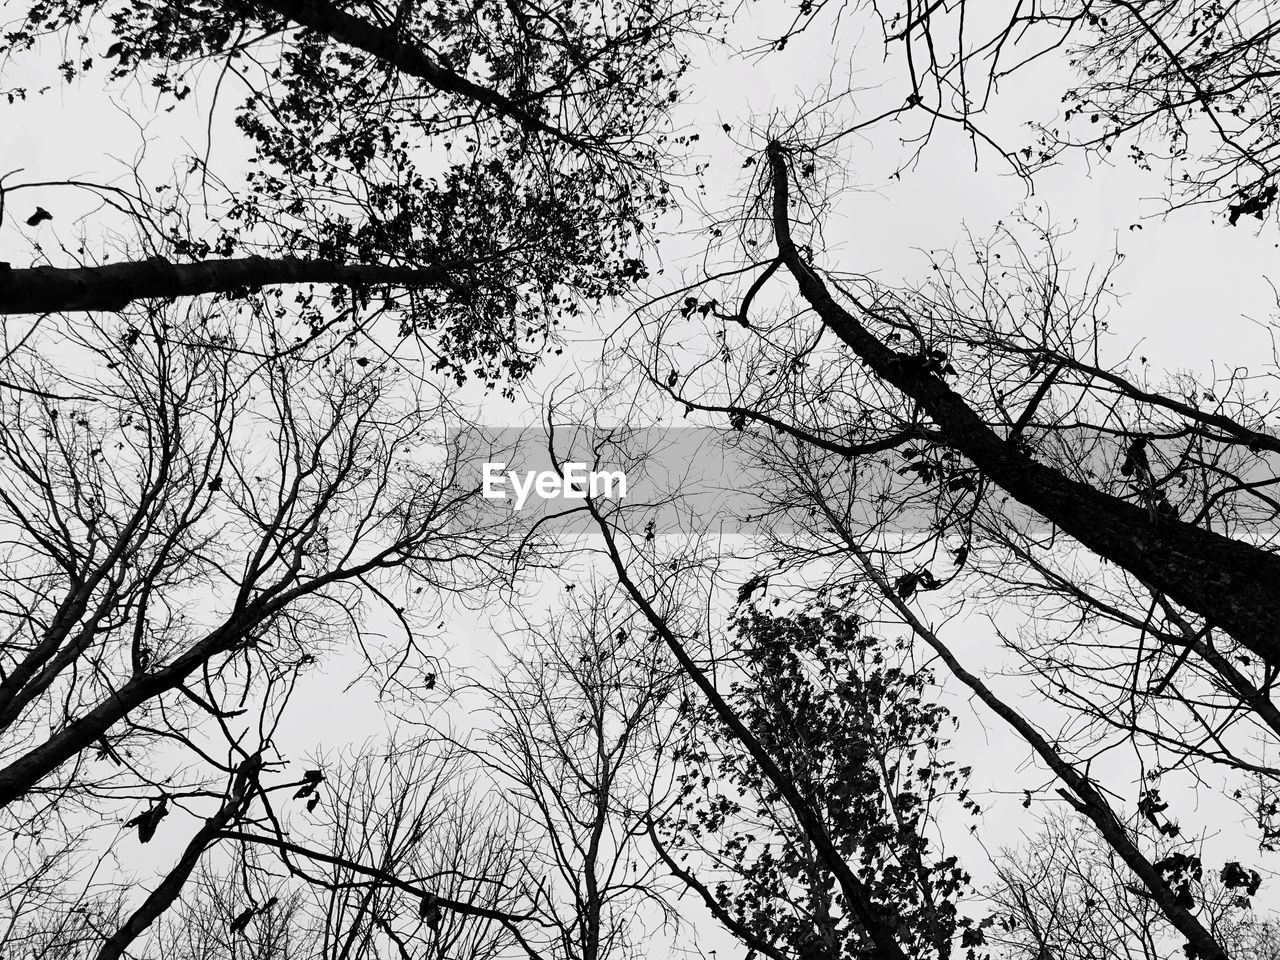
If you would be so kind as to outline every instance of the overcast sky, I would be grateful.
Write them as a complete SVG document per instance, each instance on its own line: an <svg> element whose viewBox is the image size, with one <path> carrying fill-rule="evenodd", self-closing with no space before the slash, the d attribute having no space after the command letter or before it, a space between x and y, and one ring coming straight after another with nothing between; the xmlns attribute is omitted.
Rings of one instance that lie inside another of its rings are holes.
<svg viewBox="0 0 1280 960"><path fill-rule="evenodd" d="M956 129L942 128L913 172L897 181L888 176L904 155L897 128L889 124L841 144L844 184L826 226L828 264L898 282L927 277L929 250L962 246L965 228L984 236L1023 204L1040 205L1059 226L1074 227L1063 246L1081 273L1121 251L1125 259L1114 279L1118 301L1109 316L1113 356L1138 347L1153 371L1258 366L1271 361L1271 343L1266 327L1276 305L1269 284L1277 254L1272 225L1260 237L1252 219L1230 228L1209 208L1194 208L1163 217L1160 176L1122 165L1090 167L1078 154L1036 178L1033 194L994 154L979 150L976 167L968 140ZM656 254L669 271L654 278L654 286L695 273L705 238L698 208L719 212L739 205L752 173L742 162L762 147L769 124L793 116L830 82L852 81L866 93L843 98L832 108L846 119L905 95L871 25L862 45L848 26L834 48L829 33L806 35L784 51L762 58L733 53L732 45L711 44L687 82L688 96L676 114L711 162L704 193L686 179L689 203ZM231 88L212 117L209 82L171 114L154 115L148 91L97 89L100 71L67 87L56 77L52 50L19 65L30 77L9 67L5 85L51 86L49 91L0 110L0 173L22 168L10 181L125 180L137 156L155 184L180 153L211 151L210 165L225 176L241 168L241 145L228 123L242 92ZM96 241L108 215L65 186L25 189L10 195L0 233L0 258L19 266L45 262L32 246L38 242L49 262L67 264L83 233ZM284 729L299 751L380 734L385 719L369 687L344 690L350 664L337 659L309 680ZM1022 815L1017 792L1036 778L1014 768L1027 751L993 717L965 714L959 756L977 766L988 787L1013 791L989 816L1006 818L1012 842ZM575 346L537 372L515 405L485 399L484 419L491 424L529 421L553 387L586 368L599 351L601 332L625 323L631 305L584 323ZM1062 89L1061 64L1049 63L1020 75L1016 88L1004 90L990 128L1013 141L1030 142L1024 121L1053 115ZM471 611L456 613L440 636L458 665L478 663L510 620ZM999 645L979 620L962 625L958 650L971 667L1000 667ZM749 8L728 34L742 47L770 32L768 24L752 23ZM569 570L533 587L534 602L550 605ZM32 230L21 223L38 204L53 213L54 220Z"/></svg>

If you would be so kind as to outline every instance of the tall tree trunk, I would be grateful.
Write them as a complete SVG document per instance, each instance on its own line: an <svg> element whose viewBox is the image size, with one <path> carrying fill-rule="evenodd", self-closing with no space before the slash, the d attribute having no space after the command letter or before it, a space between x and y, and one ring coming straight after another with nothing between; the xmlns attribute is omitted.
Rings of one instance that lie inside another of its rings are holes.
<svg viewBox="0 0 1280 960"><path fill-rule="evenodd" d="M778 251L807 303L868 369L916 401L940 429L945 443L968 458L995 484L1103 558L1110 560L1213 624L1224 629L1270 665L1280 668L1280 557L1262 549L1174 519L1153 519L1147 510L1071 479L1052 467L1039 463L989 426L941 377L922 369L915 357L894 351L872 334L853 313L837 303L815 271L804 261L790 234L789 177L785 148L775 141L768 148L773 194L772 221Z"/></svg>

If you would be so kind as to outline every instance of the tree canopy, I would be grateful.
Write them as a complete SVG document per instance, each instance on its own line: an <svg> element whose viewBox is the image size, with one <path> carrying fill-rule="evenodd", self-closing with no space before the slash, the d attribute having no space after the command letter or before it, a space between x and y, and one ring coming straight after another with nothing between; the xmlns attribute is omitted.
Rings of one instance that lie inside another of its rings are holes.
<svg viewBox="0 0 1280 960"><path fill-rule="evenodd" d="M1130 0L967 2L452 0L38 0L6 7L0 32L0 454L0 818L0 955L17 957L617 960L684 953L792 960L1276 960L1278 953L1280 574L1274 278L1278 143L1275 3ZM484 464L527 477L521 502L492 500ZM627 478L605 492L563 484L571 465ZM1178 247L1196 250L1195 270L1173 266Z"/></svg>

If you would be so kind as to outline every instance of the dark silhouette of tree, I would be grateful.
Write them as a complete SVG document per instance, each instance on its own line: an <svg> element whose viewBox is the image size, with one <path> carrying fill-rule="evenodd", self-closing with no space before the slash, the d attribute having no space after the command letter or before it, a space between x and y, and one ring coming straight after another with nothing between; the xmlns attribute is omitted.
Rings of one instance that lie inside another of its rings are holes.
<svg viewBox="0 0 1280 960"><path fill-rule="evenodd" d="M136 187L7 175L0 182L0 226L23 224L38 237L65 227L60 191L88 191L102 201L101 232L60 261L0 264L0 313L8 317L0 383L0 514L12 545L2 573L11 629L0 650L0 804L17 835L74 849L75 824L101 803L122 807L120 844L172 851L158 879L93 921L99 956L131 954L176 903L200 864L236 843L264 845L301 870L330 870L330 890L370 883L354 901L334 893L332 934L353 948L482 949L474 923L497 924L497 944L519 939L511 911L469 903L498 895L400 875L400 864L338 832L311 848L283 832L273 813L280 789L308 812L323 808L332 780L285 781L269 735L254 754L237 731L248 705L280 700L327 648L362 642L369 606L390 610L415 648L416 607L503 566L502 525L472 509L477 493L458 478L461 450L451 446L440 469L415 467L412 454L433 428L450 426L431 374L509 385L532 370L560 323L643 278L642 235L669 206L668 161L684 142L666 124L686 62L679 43L716 16L698 5L497 3L463 10L427 4L227 3L172 6L28 3L0 40L9 67L50 37L79 49L62 71L67 82L95 70L113 84L142 83L177 110L196 86L211 94L210 141L233 123L253 156L243 176L185 156L186 181L151 189L138 169ZM29 862L20 889L52 905L51 863ZM418 339L427 369L409 371L390 345L397 337ZM409 895L421 910L408 933L391 903ZM228 920L240 934L261 919L249 903ZM207 749L209 731L228 740L229 759ZM368 331L389 317L396 334L376 341ZM473 817L450 822L473 839L482 824ZM134 259L116 263L121 226ZM220 109L237 83L240 103Z"/></svg>
<svg viewBox="0 0 1280 960"><path fill-rule="evenodd" d="M686 408L719 414L745 447L773 448L767 460L777 480L760 498L791 526L778 531L776 547L795 572L852 581L873 586L884 609L907 626L983 704L1009 723L1062 785L1057 794L1090 821L1112 854L1141 881L1142 892L1197 956L1229 955L1197 898L1194 875L1234 863L1248 877L1253 866L1224 858L1212 867L1187 848L1162 853L1144 842L1133 817L1168 838L1180 835L1179 815L1160 794L1161 775L1212 761L1257 777L1255 787L1234 792L1268 844L1273 787L1271 690L1277 667L1269 584L1275 582L1274 534L1272 401L1230 376L1215 384L1183 376L1155 386L1146 374L1098 360L1105 330L1106 270L1074 291L1050 229L1023 246L1011 231L991 245L975 244L973 266L934 254L935 280L904 290L820 266L824 196L812 177L822 153L798 138L769 144L752 188L758 191L738 235L755 262L704 285L656 329L647 369L652 386ZM921 612L943 597L958 607L974 594L1005 610L1024 602L1029 627L1005 647L1032 669L1046 701L1086 719L1068 735L1051 736L1029 715L996 694L952 653ZM1143 781L1132 814L1112 800L1085 758L1117 742L1108 727L1140 749ZM684 328L699 317L713 339L704 359ZM795 291L803 309L771 313ZM671 383L664 375L673 367L691 372Z"/></svg>
<svg viewBox="0 0 1280 960"><path fill-rule="evenodd" d="M204 957L249 957L257 960L296 955L362 958L387 956L496 957L510 944L520 896L511 825L499 805L474 788L461 753L445 744L414 738L365 744L348 755L321 762L323 780L306 777L269 787L259 796L267 815L230 829L225 824L217 829L231 855L212 862L208 857L177 903L151 933L147 946L156 954L194 960ZM318 804L297 802L298 783L321 783Z"/></svg>
<svg viewBox="0 0 1280 960"><path fill-rule="evenodd" d="M678 558L662 563L631 542L620 522L625 515L588 497L585 505L601 533L608 558L624 590L692 686L706 700L717 719L758 768L762 782L768 783L795 820L799 833L812 845L815 857L834 878L850 918L848 925L865 948L877 951L880 956L895 958L907 957L894 910L877 903L867 882L841 853L827 823L801 787L742 718L713 680L708 664L689 651L689 643L698 639L702 631L689 628L689 612L681 607L679 594L672 591L678 584L681 564ZM766 941L755 938L751 949L761 950ZM749 932L739 924L734 932L745 939ZM704 897L710 907L714 900Z"/></svg>
<svg viewBox="0 0 1280 960"><path fill-rule="evenodd" d="M460 586L500 563L502 535L491 519L471 517L474 491L457 479L458 449L429 471L404 456L448 411L412 378L359 355L340 339L313 338L308 352L281 356L273 326L244 315L138 309L113 324L40 322L20 330L3 362L0 518L10 544L2 574L10 627L0 651L0 785L6 831L17 841L7 881L22 913L44 918L10 932L19 939L76 938L101 959L131 954L176 901L198 865L263 814L267 796L320 785L311 770L280 784L281 764L270 736L301 677L331 649L359 645L369 605L389 606L397 592ZM119 857L123 884L140 864L159 860L159 881L140 876L126 894L94 878L105 851ZM52 919L70 909L82 919L70 925ZM260 743L250 740L256 714Z"/></svg>
<svg viewBox="0 0 1280 960"><path fill-rule="evenodd" d="M1059 123L1044 123L1036 149L1038 163L1051 159L1062 150L1075 147L1103 157L1121 148L1127 159L1146 169L1167 165L1170 205L1213 204L1233 226L1243 217L1265 218L1274 204L1280 145L1275 133L1276 108L1272 92L1280 51L1277 42L1280 9L1267 0L1245 3L1200 4L1183 2L1138 3L1115 0L1104 4L1081 3L1062 33L1079 80L1065 93L1066 112Z"/></svg>
<svg viewBox="0 0 1280 960"><path fill-rule="evenodd" d="M867 370L915 402L940 431L942 443L971 462L984 477L1094 551L1224 629L1270 664L1280 664L1274 605L1267 599L1280 571L1280 558L1244 539L1233 539L1172 516L1162 515L1080 481L1040 461L1020 446L1021 429L1002 434L947 383L945 365L926 347L899 351L867 327L869 322L893 322L893 312L851 296L848 308L839 303L792 238L791 175L786 148L775 140L768 148L771 225L780 256L806 302ZM1267 437L1240 424L1235 433ZM919 332L919 322L907 314L906 324ZM1274 437L1254 443L1275 445Z"/></svg>
<svg viewBox="0 0 1280 960"><path fill-rule="evenodd" d="M664 176L668 156L682 140L663 127L687 62L675 46L686 32L701 30L713 13L695 6L623 2L580 12L574 4L497 3L453 10L420 3L335 5L311 2L229 3L169 6L39 2L6 31L3 52L16 57L51 33L78 50L67 62L66 79L99 70L112 81L143 80L180 107L202 69L211 65L249 90L233 118L254 154L255 165L243 178L224 176L225 201L207 217L208 231L192 231L191 201L179 191L126 206L153 257L129 264L84 263L58 269L0 268L0 311L116 310L132 300L219 293L230 297L291 283L349 286L357 302L382 302L403 330L429 338L441 367L462 376L473 370L489 381L528 372L561 321L644 276L639 237L671 202ZM13 183L3 187L8 210L31 189L54 190L57 184ZM194 157L206 197L211 180L202 158ZM353 297L334 294L336 306Z"/></svg>
<svg viewBox="0 0 1280 960"><path fill-rule="evenodd" d="M1073 272L1059 231L1033 217L1006 223L964 253L931 253L927 281L893 284L841 268L826 244L836 163L860 136L895 126L901 175L944 128L1030 180L1071 149L1169 170L1169 206L1211 204L1231 226L1268 219L1277 199L1271 2L870 3L889 51L889 81L846 122L839 89L772 125L747 159L748 197L713 233L711 276L661 298L620 328L648 383L593 369L621 404L574 395L596 424L625 411L590 456L612 455L640 434L641 403L723 421L726 441L766 465L756 520L773 539L734 583L732 548L709 538L669 550L662 511L681 512L680 490L642 506L589 499L582 508L617 590L564 588L550 618L520 621L506 637L506 657L464 686L450 682L426 619L450 590L483 609L499 576L510 598L565 557L552 526L491 511L464 469L471 451L451 392L471 377L513 399L563 333L650 276L653 226L676 209L678 166L699 134L673 127L691 47L721 16L714 4L245 0L168 3L37 0L21 5L0 39L5 67L59 46L65 82L96 75L180 113L201 93L209 143L238 137L245 170L213 170L212 155L177 156L177 183L152 184L140 158L131 184L0 176L0 228L32 240L35 260L0 264L0 598L0 792L5 956L125 956L625 960L658 924L682 922L690 893L747 951L779 960L1023 957L1269 958L1267 855L1280 843L1278 501L1276 403L1254 371L1160 377L1140 355L1108 360L1109 266ZM1020 743L1017 756L988 758L1044 829L1028 849L1001 854L984 898L945 839L962 825L993 832L948 751L954 693ZM350 652L401 729L386 741L299 762L276 734L308 672L331 651ZM1066 59L1065 118L1036 112L1035 144L1010 141L999 88ZM813 42L820 19L842 37L853 8L805 0L773 46ZM1195 801L1221 783L1259 854L1218 839ZM69 190L100 200L83 244L67 243ZM985 638L1007 677L985 677L951 620ZM738 261L716 274L713 260L735 243ZM453 725L476 696L475 730Z"/></svg>
<svg viewBox="0 0 1280 960"><path fill-rule="evenodd" d="M930 674L909 665L907 647L869 637L859 617L832 606L817 605L792 615L744 608L733 625L734 639L725 656L733 671L725 698L824 823L840 855L866 880L868 893L909 956L950 957L954 951L969 955L983 942L982 925L960 915L956 908L970 881L954 856L942 858L935 848L936 808L949 796L966 797L965 771L942 758L947 711L929 701ZM772 956L831 958L864 955L866 934L840 897L834 876L772 786L707 704L689 702L684 716L677 807L656 827L653 838L664 860L748 946ZM704 863L676 862L677 851L698 850Z"/></svg>
<svg viewBox="0 0 1280 960"><path fill-rule="evenodd" d="M138 298L174 299L212 293L228 294L264 286L297 283L320 283L352 287L397 286L420 288L448 286L451 278L447 266L426 268L351 264L343 262L289 258L270 260L259 256L235 260L204 260L189 264L175 264L163 258L97 267L6 269L0 279L5 294L0 310L11 315L65 311L119 311Z"/></svg>
<svg viewBox="0 0 1280 960"><path fill-rule="evenodd" d="M55 802L83 778L94 745L120 758L125 724L160 702L188 701L217 716L236 663L303 664L334 629L321 613L329 604L347 608L386 570L428 572L468 558L466 523L445 537L441 527L465 505L471 494L397 463L397 455L442 409L399 405L393 372L329 345L311 365L270 358L271 331L242 329L198 311L183 316L172 310L119 325L63 328L67 368L73 343L88 366L83 376L38 359L42 335L6 359L3 435L3 523L22 550L12 556L4 577L11 605L25 612L18 629L6 642L0 717L6 759L0 771L0 801ZM384 419L393 401L399 413Z"/></svg>
<svg viewBox="0 0 1280 960"><path fill-rule="evenodd" d="M1268 528L1272 511L1264 504L1254 521L1244 458L1264 445L1242 439L1247 428L1217 410L1201 415L1193 403L1140 388L1126 377L1082 361L1097 337L1096 295L1072 300L1052 266L996 257L973 278L949 269L930 294L898 294L873 286L849 295L889 343L886 373L865 369L841 350L816 353L808 330L784 335L793 325L755 324L764 363L745 361L742 370L766 370L774 379L737 388L734 404L694 400L701 408L729 414L731 430L749 442L748 423L765 425L786 439L761 442L778 483L763 497L805 533L778 532L779 549L795 569L836 557L850 561L838 577L872 585L889 613L903 622L982 703L1011 725L1064 786L1056 793L1091 821L1102 844L1141 882L1137 889L1199 956L1225 956L1230 947L1202 914L1197 877L1211 869L1195 850L1152 850L1073 750L1103 750L1098 721L1123 728L1150 754L1152 767L1138 796L1136 817L1163 837L1178 837L1180 828L1158 788L1160 773L1201 758L1249 769L1265 784L1270 768L1244 760L1245 739L1223 736L1230 725L1247 722L1268 735L1270 670L1253 670L1246 649L1188 613L1131 571L1100 569L1063 537L1052 512L1025 510L990 493L992 479L963 455L969 435L951 432L977 421L1015 456L1056 470L1082 488L1109 481L1144 508L1150 537L1157 540L1183 515L1182 498L1192 496L1204 507L1196 522L1242 533L1242 547L1264 554L1246 538ZM1094 718L1093 729L1053 738L964 666L919 612L936 590L957 597L980 595L1006 609L1023 598L1040 646L1006 645L1037 663L1046 698ZM931 395L901 385L929 376L949 395L929 417ZM953 421L948 407L963 391L984 399ZM1257 424L1259 409L1232 391L1225 402ZM1135 725L1134 701L1140 697L1157 730ZM1102 623L1126 628L1124 642L1094 632ZM1088 705L1090 685L1111 686L1112 696ZM1081 654L1092 647L1108 658L1109 674L1095 677L1099 658ZM1170 471L1168 448L1185 444L1189 453ZM1255 876L1250 866L1227 860L1237 879ZM1180 730L1170 701L1197 723ZM996 273L1007 276L1019 295L1006 297ZM919 345L912 354L896 346L910 336ZM1150 421L1177 416L1181 430ZM1181 474L1190 490L1182 495L1171 482ZM657 363L649 374L657 384L663 364ZM1022 332L996 325L1005 317ZM800 274L817 289L817 274ZM845 331L843 345L860 336ZM904 403L888 387L903 389Z"/></svg>
<svg viewBox="0 0 1280 960"><path fill-rule="evenodd" d="M185 846L177 862L168 872L162 881L106 940L96 954L97 960L116 960L123 956L136 939L155 923L175 902L209 846L217 839L219 833L243 818L253 800L258 787L256 771L261 768L261 756L255 753L241 762L232 778L227 795L216 811L204 823ZM154 832L156 821L154 811L162 809L168 802L162 798L160 805L141 815L144 819L139 825L139 835L145 843Z"/></svg>
<svg viewBox="0 0 1280 960"><path fill-rule="evenodd" d="M240 960L275 960L299 954L313 946L308 905L303 890L288 890L285 885L264 882L256 871L215 870L206 863L199 868L184 891L184 897L157 923L152 942L162 955L183 960L212 960L216 957L234 957Z"/></svg>
<svg viewBox="0 0 1280 960"><path fill-rule="evenodd" d="M395 737L384 743L366 743L337 762L319 762L324 780L302 777L263 799L268 815L251 828L222 831L222 836L235 844L258 889L295 890L310 917L297 925L297 935L321 953L355 958L404 955L493 957L522 937L520 926L529 919L530 906L517 856L519 829L497 798L486 797L464 754L449 743L432 738ZM248 927L254 915L245 913L264 897L244 897L233 914ZM319 783L318 804L297 796L300 788Z"/></svg>
<svg viewBox="0 0 1280 960"><path fill-rule="evenodd" d="M1146 171L1160 170L1167 183L1167 206L1212 205L1230 225L1270 215L1277 193L1276 175L1280 154L1273 89L1277 66L1280 9L1270 0L1206 4L1191 0L1054 0L1042 3L876 2L868 5L895 73L879 110L846 124L835 118L819 141L824 146L892 120L909 125L904 142L915 145L899 169L905 173L940 128L972 142L972 157L993 156L1027 179L1068 152L1085 151L1094 160L1129 162ZM1071 71L1060 94L1045 97L1049 107L1019 118L1034 123L1038 135L1029 143L1008 132L1010 125L1002 112L1001 88L1057 75L1036 71L1044 64L1064 61ZM769 44L780 51L802 34L832 32L836 37L870 26L863 18L843 16L843 6L822 0L802 0L794 5L794 18Z"/></svg>

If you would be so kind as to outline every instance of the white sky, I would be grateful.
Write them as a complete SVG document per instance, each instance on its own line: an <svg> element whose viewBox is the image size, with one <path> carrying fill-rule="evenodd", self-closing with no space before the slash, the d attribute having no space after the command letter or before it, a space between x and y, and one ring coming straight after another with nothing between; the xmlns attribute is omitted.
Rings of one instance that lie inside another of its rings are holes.
<svg viewBox="0 0 1280 960"><path fill-rule="evenodd" d="M1128 167L1089 167L1078 155L1040 176L1028 202L1025 184L1004 172L997 157L985 153L976 172L964 138L943 127L917 171L897 182L886 177L901 153L888 128L845 143L847 188L826 225L830 256L847 268L892 279L923 278L929 266L923 250L962 245L965 225L980 237L1023 202L1043 204L1060 225L1076 224L1065 248L1080 269L1108 260L1117 247L1126 257L1115 283L1122 300L1109 316L1116 354L1138 345L1156 369L1209 371L1209 364L1256 365L1270 360L1270 340L1258 322L1270 319L1276 303L1267 281L1274 273L1276 242L1270 231L1259 236L1251 220L1231 229L1204 207L1159 217L1161 179ZM93 87L101 73L67 89L54 76L50 57L19 63L32 86L51 82L52 89L24 104L0 107L0 173L26 168L10 181L121 177L140 148L145 124L149 170L163 171L186 142L203 153L208 90L202 88L175 113L155 119L145 90L105 93ZM770 116L788 117L831 73L852 70L869 103L899 96L881 85L895 71L880 64L882 52L873 27L859 49L850 28L834 48L826 35L810 35L761 61L717 49L685 82L690 94L677 115L697 133L712 163L703 204L714 211L734 206L746 184L745 146L757 150L764 144L751 122L763 127ZM385 716L366 687L343 692L350 665L334 657L323 672L310 676L283 729L302 754L309 744L330 748L380 733ZM36 261L29 244L36 238L56 264L55 239L74 250L79 228L91 239L100 237L98 217L74 222L89 211L84 199L65 189L47 188L10 195L0 236L0 258L21 267ZM1044 778L1009 770L1027 751L998 720L982 713L965 715L957 757L978 767L975 779L1020 790ZM552 386L599 355L598 332L624 321L626 308L581 331L578 345L537 373L516 405L486 399L483 417L489 424L528 420ZM1008 112L994 119L995 128L1029 141L1017 124L1056 104L1062 79L1046 69L1023 74L998 100ZM507 619L465 612L452 618L444 637L459 665L496 650L495 633ZM1014 795L993 805L982 830L990 848L1012 841L1027 819ZM969 666L992 668L1000 664L993 636L971 624L954 645ZM685 235L664 241L665 281L700 252L701 240ZM211 166L225 175L234 168L239 147L234 131L215 135ZM19 225L38 203L56 217L35 231ZM731 33L746 38L769 32L743 19ZM213 127L224 129L239 92L227 98ZM678 228L688 230L700 223L696 210L687 210ZM9 87L26 76L9 66ZM846 112L860 103L853 97L837 107Z"/></svg>

